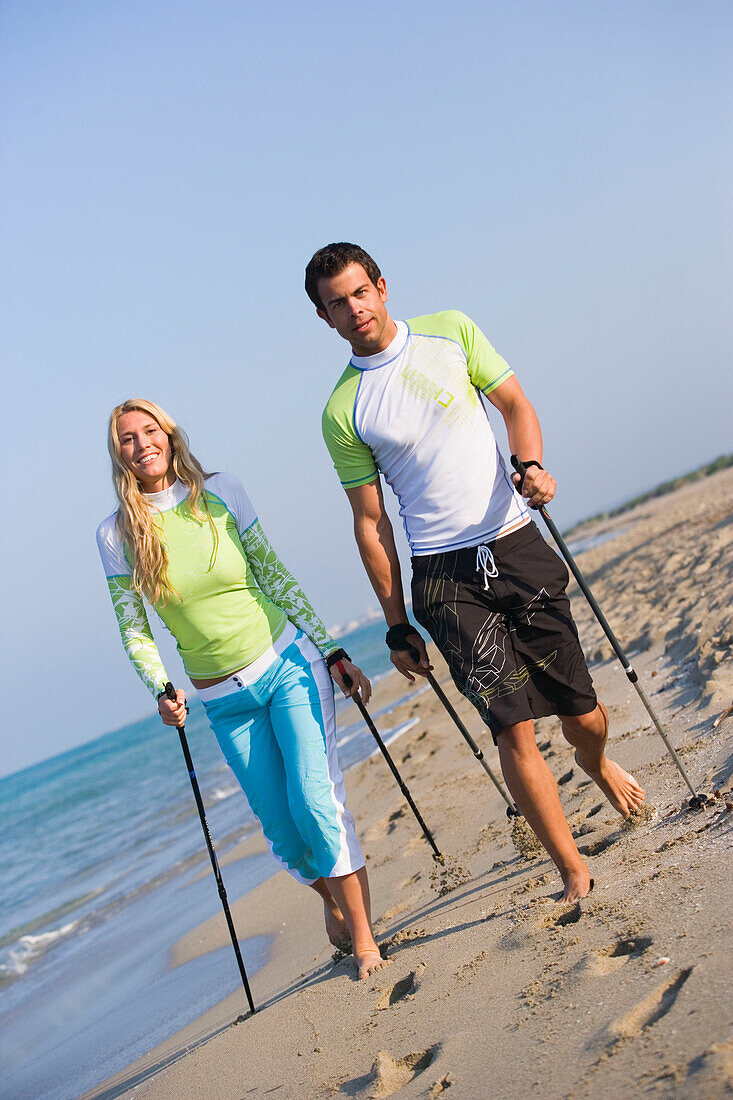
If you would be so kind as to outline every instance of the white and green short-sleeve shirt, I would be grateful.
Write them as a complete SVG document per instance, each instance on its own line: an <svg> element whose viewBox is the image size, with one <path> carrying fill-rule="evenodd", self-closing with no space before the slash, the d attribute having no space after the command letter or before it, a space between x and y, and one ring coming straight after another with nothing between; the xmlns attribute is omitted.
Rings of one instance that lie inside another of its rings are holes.
<svg viewBox="0 0 733 1100"><path fill-rule="evenodd" d="M397 322L397 334L387 349L369 357L353 356L331 395L323 414L323 435L344 489L374 482L380 472L396 494L412 554L418 556L475 545L501 536L529 521L527 506L513 488L489 422L485 396L514 374L477 326L465 315L453 310Z"/></svg>

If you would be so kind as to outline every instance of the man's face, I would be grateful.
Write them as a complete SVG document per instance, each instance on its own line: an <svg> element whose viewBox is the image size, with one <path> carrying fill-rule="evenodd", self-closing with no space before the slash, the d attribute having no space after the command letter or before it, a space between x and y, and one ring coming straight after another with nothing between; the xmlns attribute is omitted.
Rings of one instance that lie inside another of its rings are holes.
<svg viewBox="0 0 733 1100"><path fill-rule="evenodd" d="M326 323L348 341L357 356L368 356L383 350L389 345L396 333L396 326L385 307L388 297L384 278L380 277L376 286L372 283L361 264L352 263L337 275L319 280L318 291L325 308L318 308L317 313Z"/></svg>

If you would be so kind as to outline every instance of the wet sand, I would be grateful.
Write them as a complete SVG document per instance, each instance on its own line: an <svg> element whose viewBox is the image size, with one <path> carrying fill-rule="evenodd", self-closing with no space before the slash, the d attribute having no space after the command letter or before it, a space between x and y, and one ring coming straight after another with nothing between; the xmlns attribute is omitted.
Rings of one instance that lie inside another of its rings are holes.
<svg viewBox="0 0 733 1100"><path fill-rule="evenodd" d="M88 1097L145 1097L151 1100L360 1097L383 1097L522 1098L539 1091L546 1098L643 1095L708 1099L733 1094L730 932L733 714L714 724L733 702L733 469L573 533L574 539L616 529L622 533L577 559L697 787L712 797L704 809L688 809L688 791L581 595L571 586L573 607L599 695L611 711L610 752L647 790L648 810L634 827L624 824L577 766L554 718L538 722L538 741L558 782L565 811L595 879L593 894L575 906L557 904L561 880L549 860L514 846L504 804L431 691L397 709L394 719L419 721L390 747L411 792L447 860L447 870L438 867L385 764L378 755L348 771L347 788L370 871L377 938L393 963L372 978L358 983L352 958L337 958L325 939L319 901L282 872L231 905L239 934L272 936L270 959L251 982L259 1013L235 1023L247 1006L240 991ZM225 921L219 915L176 943L170 959L174 968L228 944ZM433 652L438 678L497 773L500 765L490 737ZM375 708L404 693L396 674L380 684ZM265 845L255 837L228 856L231 861Z"/></svg>

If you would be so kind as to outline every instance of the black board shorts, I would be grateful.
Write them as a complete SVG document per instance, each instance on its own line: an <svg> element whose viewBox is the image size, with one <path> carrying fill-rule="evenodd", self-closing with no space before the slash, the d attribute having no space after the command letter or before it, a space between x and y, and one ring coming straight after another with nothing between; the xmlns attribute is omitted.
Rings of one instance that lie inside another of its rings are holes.
<svg viewBox="0 0 733 1100"><path fill-rule="evenodd" d="M549 715L580 715L593 711L598 703L565 592L570 575L561 559L545 542L533 521L508 535L479 546L412 558L412 595L415 618L428 630L446 661L456 686L476 707L494 738L508 725Z"/></svg>

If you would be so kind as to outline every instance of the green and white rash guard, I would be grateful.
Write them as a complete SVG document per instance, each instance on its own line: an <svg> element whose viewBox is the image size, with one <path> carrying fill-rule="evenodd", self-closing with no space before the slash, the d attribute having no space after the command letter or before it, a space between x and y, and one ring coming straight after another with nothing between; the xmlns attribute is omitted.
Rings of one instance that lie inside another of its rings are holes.
<svg viewBox="0 0 733 1100"><path fill-rule="evenodd" d="M198 679L213 679L245 668L277 643L289 621L306 634L325 655L339 645L328 633L299 586L271 547L241 482L230 474L218 473L206 478L205 499L218 535L218 547L207 519L197 519L190 510L188 488L179 481L162 492L146 495L168 554L168 578L176 594L154 608L174 637L188 676ZM97 541L124 647L139 676L155 696L162 690L168 679L153 638L142 597L133 587L130 557L118 533L116 511L98 526Z"/></svg>
<svg viewBox="0 0 733 1100"><path fill-rule="evenodd" d="M418 556L472 546L501 536L529 521L527 506L514 489L499 452L489 421L484 397L514 374L476 325L463 312L447 311L397 323L397 335L386 350L367 357L353 356L330 397L323 414L323 436L345 489L371 483L381 473L396 494L412 554Z"/></svg>

